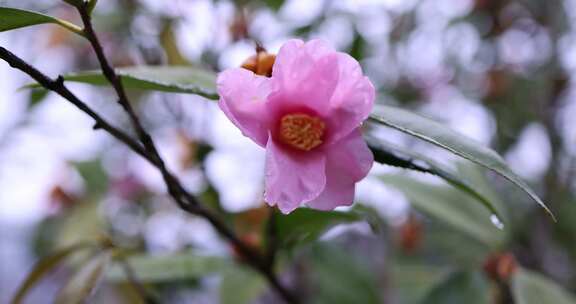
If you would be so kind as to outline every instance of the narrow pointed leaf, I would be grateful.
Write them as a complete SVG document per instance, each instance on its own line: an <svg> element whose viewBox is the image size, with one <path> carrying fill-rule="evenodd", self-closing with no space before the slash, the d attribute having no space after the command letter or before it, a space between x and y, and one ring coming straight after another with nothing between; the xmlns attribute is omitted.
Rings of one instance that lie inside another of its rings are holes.
<svg viewBox="0 0 576 304"><path fill-rule="evenodd" d="M524 269L519 269L513 276L511 287L514 299L517 304L539 304L543 303L566 304L576 304L576 297L570 294L558 284L540 274Z"/></svg>
<svg viewBox="0 0 576 304"><path fill-rule="evenodd" d="M492 249L497 248L506 240L506 234L494 226L490 220L490 214L484 207L471 202L472 198L459 191L449 187L435 185L422 182L408 176L402 175L381 175L380 177L383 182L403 192L405 196L409 199L413 207L419 211L461 232Z"/></svg>
<svg viewBox="0 0 576 304"><path fill-rule="evenodd" d="M67 21L39 13L31 11L12 8L0 7L0 32L31 26L41 24L45 24L50 23L59 25L79 35L83 35L82 29L75 25Z"/></svg>
<svg viewBox="0 0 576 304"><path fill-rule="evenodd" d="M496 172L516 185L529 195L533 200L546 210L555 221L555 217L544 203L528 185L507 166L502 157L492 150L469 138L464 136L433 120L399 108L387 106L377 106L370 118L374 122L390 127L428 142L445 149L455 154Z"/></svg>
<svg viewBox="0 0 576 304"><path fill-rule="evenodd" d="M463 177L455 173L449 168L421 154L401 148L393 144L386 142L367 136L366 139L375 157L375 161L383 164L435 175L443 179L454 187L463 191L473 197L493 214L502 220L502 214L491 200L477 190Z"/></svg>
<svg viewBox="0 0 576 304"><path fill-rule="evenodd" d="M292 246L305 244L315 240L331 227L340 224L351 223L363 220L361 215L354 212L345 212L333 211L329 212L303 208L300 208L289 214L277 217L276 221L277 229L277 236L283 246Z"/></svg>
<svg viewBox="0 0 576 304"><path fill-rule="evenodd" d="M81 250L91 246L91 244L82 243L70 246L60 250L40 260L30 272L25 280L20 286L11 302L13 304L17 304L22 303L23 300L28 293L37 283L54 269L69 256Z"/></svg>
<svg viewBox="0 0 576 304"><path fill-rule="evenodd" d="M62 304L85 303L87 298L93 293L99 283L106 268L110 261L111 255L111 251L106 251L95 256L79 269L69 280L66 284L59 292L54 303L58 304Z"/></svg>
<svg viewBox="0 0 576 304"><path fill-rule="evenodd" d="M116 69L117 74L121 76L122 82L125 87L131 89L157 91L163 92L193 94L202 96L208 99L217 100L218 96L216 92L216 75L212 72L198 68L179 66L135 66ZM88 71L64 75L65 81L82 83L100 86L109 86L110 84L101 71ZM36 88L38 84L33 84L26 87Z"/></svg>
<svg viewBox="0 0 576 304"><path fill-rule="evenodd" d="M206 256L189 253L181 253L177 254L160 256L138 255L132 256L126 259L133 270L136 278L141 282L150 283L168 282L196 278L200 277L227 269L230 265L229 261L220 257ZM123 267L118 263L114 263L109 269L106 274L106 279L113 282L118 282L127 280Z"/></svg>

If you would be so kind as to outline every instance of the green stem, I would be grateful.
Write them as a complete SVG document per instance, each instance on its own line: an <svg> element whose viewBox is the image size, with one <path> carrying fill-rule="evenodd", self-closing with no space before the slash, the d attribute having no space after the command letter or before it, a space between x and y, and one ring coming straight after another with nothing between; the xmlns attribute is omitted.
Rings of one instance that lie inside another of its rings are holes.
<svg viewBox="0 0 576 304"><path fill-rule="evenodd" d="M72 32L85 38L86 38L85 34L82 28L70 22L58 19L55 18L54 22L59 25Z"/></svg>

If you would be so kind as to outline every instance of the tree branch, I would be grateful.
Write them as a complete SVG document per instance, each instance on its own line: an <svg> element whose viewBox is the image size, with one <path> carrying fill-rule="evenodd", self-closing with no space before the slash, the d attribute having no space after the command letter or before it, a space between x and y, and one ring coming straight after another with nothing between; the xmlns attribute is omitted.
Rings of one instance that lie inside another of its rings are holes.
<svg viewBox="0 0 576 304"><path fill-rule="evenodd" d="M35 80L45 88L56 93L57 93L66 99L79 109L95 120L95 126L106 131L119 140L128 146L134 151L144 158L148 159L148 156L143 147L124 132L112 125L92 110L64 85L64 80L61 76L53 80L6 49L0 46L0 57L12 67L17 69L27 74Z"/></svg>
<svg viewBox="0 0 576 304"><path fill-rule="evenodd" d="M64 85L64 80L61 76L54 80L50 78L3 47L0 47L0 58L7 62L13 67L29 75L45 88L57 93L95 120L94 129L100 129L104 130L120 141L128 146L134 151L147 160L161 172L169 194L180 208L188 213L202 217L209 221L220 234L238 249L250 266L262 274L277 293L288 303L298 303L297 298L282 284L265 258L253 250L243 242L219 219L209 210L202 206L197 199L184 188L180 182L166 167L164 162L160 156L150 135L145 131L130 104L126 96L121 80L110 66L94 33L89 16L87 17L86 7L82 6L79 10L86 27L86 34L94 48L101 64L104 73L115 89L118 94L120 104L129 116L141 143L137 142L128 135L108 122L83 102Z"/></svg>
<svg viewBox="0 0 576 304"><path fill-rule="evenodd" d="M102 46L94 30L89 9L88 4L76 6L83 22L85 35L90 42L96 54L103 73L108 80L112 85L117 94L119 103L127 113L138 136L140 141L144 146L150 156L155 160L155 164L161 173L171 195L182 209L189 212L203 217L209 221L216 229L219 233L233 243L252 266L265 275L271 284L287 302L295 302L295 297L290 294L281 284L274 273L272 265L263 257L241 241L232 231L213 214L202 206L194 196L184 189L176 177L170 173L159 153L152 138L143 127L139 119L129 101L119 75L117 75L107 58L105 54Z"/></svg>

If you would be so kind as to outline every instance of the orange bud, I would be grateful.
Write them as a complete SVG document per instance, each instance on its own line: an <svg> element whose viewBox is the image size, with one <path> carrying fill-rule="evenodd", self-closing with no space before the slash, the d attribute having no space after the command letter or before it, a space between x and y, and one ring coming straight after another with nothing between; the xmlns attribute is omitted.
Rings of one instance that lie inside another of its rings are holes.
<svg viewBox="0 0 576 304"><path fill-rule="evenodd" d="M507 282L515 272L517 268L517 262L513 254L508 252L509 253L498 253L490 255L486 260L483 267L486 274L493 280L498 281Z"/></svg>
<svg viewBox="0 0 576 304"><path fill-rule="evenodd" d="M400 228L400 246L403 251L408 254L413 254L420 246L422 242L423 234L423 229L422 225L418 219L414 215L410 215L410 216L406 222L404 222Z"/></svg>
<svg viewBox="0 0 576 304"><path fill-rule="evenodd" d="M251 71L258 75L266 76L271 78L274 63L275 61L276 55L268 53L264 50L260 49L257 54L250 57L241 65L241 67Z"/></svg>

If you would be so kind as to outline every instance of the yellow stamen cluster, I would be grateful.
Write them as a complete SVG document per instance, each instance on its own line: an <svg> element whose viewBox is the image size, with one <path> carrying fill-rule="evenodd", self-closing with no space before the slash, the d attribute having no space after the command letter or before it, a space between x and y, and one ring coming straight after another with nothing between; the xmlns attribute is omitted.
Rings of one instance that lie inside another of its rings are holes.
<svg viewBox="0 0 576 304"><path fill-rule="evenodd" d="M299 150L308 151L320 145L323 141L323 137L325 130L325 124L320 118L304 114L289 114L282 117L280 124L279 136L281 141Z"/></svg>

